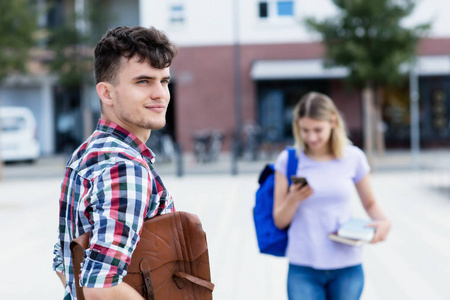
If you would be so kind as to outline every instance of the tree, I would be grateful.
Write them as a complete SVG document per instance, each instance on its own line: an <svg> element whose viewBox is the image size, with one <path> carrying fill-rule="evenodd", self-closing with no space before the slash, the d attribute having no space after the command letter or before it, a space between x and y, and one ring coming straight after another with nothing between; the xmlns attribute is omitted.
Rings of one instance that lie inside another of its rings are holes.
<svg viewBox="0 0 450 300"><path fill-rule="evenodd" d="M105 0L93 0L89 1L79 0L73 1L73 9L67 6L66 13L62 18L62 23L48 30L48 48L53 54L52 60L48 61L49 70L58 77L59 84L64 94L70 94L72 91L79 95L84 85L93 83L93 52L96 42L100 39L103 29L107 27L108 18L107 11L99 8L105 5ZM88 103L81 103L81 109L84 117L83 126L84 135L89 135L92 129L91 118L92 112Z"/></svg>
<svg viewBox="0 0 450 300"><path fill-rule="evenodd" d="M307 26L322 37L322 41L326 49L325 65L329 67L336 66L344 66L348 68L349 74L345 81L351 86L362 89L362 101L364 113L364 147L370 162L375 139L382 143L383 138L374 139L374 135L383 136L380 128L381 118L380 100L376 101L379 88L398 85L405 82L407 77L400 70L402 65L410 63L415 57L415 51L418 42L430 28L429 24L421 24L411 28L407 28L402 25L402 20L411 14L415 6L415 0L332 0L338 10L338 15L319 21L312 17L306 19ZM380 149L384 148L383 142Z"/></svg>
<svg viewBox="0 0 450 300"><path fill-rule="evenodd" d="M25 65L31 49L35 43L33 36L37 28L36 15L34 7L30 5L29 0L18 0L14 1L0 1L0 9L1 13L0 20L0 80L13 73L21 72L25 72Z"/></svg>
<svg viewBox="0 0 450 300"><path fill-rule="evenodd" d="M104 0L93 0L89 1L79 0L75 0L73 11L64 16L62 24L49 30L48 47L53 53L53 58L49 63L50 71L56 73L62 86L71 88L80 86L88 81L87 77L91 78L92 72L93 52L96 42L100 39L103 29L107 27L108 20L107 11L98 8L106 4ZM77 2L83 2L82 9L77 9Z"/></svg>
<svg viewBox="0 0 450 300"><path fill-rule="evenodd" d="M37 29L37 16L35 8L28 0L16 0L12 1L0 1L0 9L1 13L0 18L0 83L9 75L26 72L26 65L30 54L30 50L35 44L35 40L33 35ZM0 156L0 179L2 176L3 163ZM0 137L1 135L1 125L0 127Z"/></svg>
<svg viewBox="0 0 450 300"><path fill-rule="evenodd" d="M49 67L51 72L57 74L61 85L68 88L78 87L83 84L85 80L84 77L92 72L92 50L87 44L87 38L75 28L75 20L69 20L50 31L50 37L48 45L49 49L53 52L53 59L49 61Z"/></svg>

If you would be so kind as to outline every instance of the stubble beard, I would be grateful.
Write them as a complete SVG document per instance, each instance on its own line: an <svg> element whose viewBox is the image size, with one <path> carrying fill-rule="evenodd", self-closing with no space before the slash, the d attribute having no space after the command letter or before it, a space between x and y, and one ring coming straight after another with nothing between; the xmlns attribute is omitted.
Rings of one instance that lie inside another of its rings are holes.
<svg viewBox="0 0 450 300"><path fill-rule="evenodd" d="M143 120L137 121L132 119L134 118L127 115L124 115L123 118L126 122L133 124L138 127L141 128L149 130L158 130L163 128L166 124L165 113L163 117L161 120L154 120L156 119L148 120Z"/></svg>
<svg viewBox="0 0 450 300"><path fill-rule="evenodd" d="M158 130L163 128L166 124L165 118L162 122L155 122L151 121L147 122L140 122L142 123L137 125L141 127L142 128L143 128L151 130Z"/></svg>

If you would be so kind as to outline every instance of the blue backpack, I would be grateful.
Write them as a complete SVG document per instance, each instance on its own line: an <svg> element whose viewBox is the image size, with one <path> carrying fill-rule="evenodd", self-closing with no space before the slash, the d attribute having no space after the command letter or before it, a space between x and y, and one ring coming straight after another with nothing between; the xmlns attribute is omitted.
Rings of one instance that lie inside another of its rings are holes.
<svg viewBox="0 0 450 300"><path fill-rule="evenodd" d="M256 193L255 205L253 211L253 215L259 249L261 253L277 256L285 256L287 241L287 229L281 230L276 227L274 223L273 216L275 173L273 164L269 164L261 171L258 182L259 182L259 187ZM287 148L289 154L287 168L287 178L290 186L291 183L290 176L295 175L298 164L298 160L296 156L296 150L293 148Z"/></svg>

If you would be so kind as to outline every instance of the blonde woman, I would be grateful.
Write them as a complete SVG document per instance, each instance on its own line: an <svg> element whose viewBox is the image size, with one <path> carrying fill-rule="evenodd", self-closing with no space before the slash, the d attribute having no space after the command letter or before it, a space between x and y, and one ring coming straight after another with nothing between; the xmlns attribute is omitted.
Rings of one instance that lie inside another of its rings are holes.
<svg viewBox="0 0 450 300"><path fill-rule="evenodd" d="M328 96L312 91L301 98L294 111L293 128L299 162L296 174L307 179L309 185L293 184L289 187L286 175L286 166L289 155L285 149L276 160L274 218L276 226L280 228L289 227L288 233L289 239L286 253L289 260L288 285L288 295L290 300L303 299L359 299L363 290L364 278L362 267L362 247L355 247L332 241L328 238L328 234L337 230L337 228L351 217L351 196L355 187L365 211L373 222L370 226L376 228L372 244L385 240L391 227L391 223L375 200L370 183L369 174L370 168L364 153L350 143L347 137L344 123L334 103Z"/></svg>

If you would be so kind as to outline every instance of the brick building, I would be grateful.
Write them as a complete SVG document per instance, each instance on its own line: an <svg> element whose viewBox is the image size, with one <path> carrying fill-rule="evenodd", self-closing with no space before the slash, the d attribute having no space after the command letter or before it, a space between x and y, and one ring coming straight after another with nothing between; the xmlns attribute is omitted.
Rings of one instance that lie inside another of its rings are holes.
<svg viewBox="0 0 450 300"><path fill-rule="evenodd" d="M307 31L302 21L306 16L325 17L336 12L331 0L302 1L298 0L231 0L227 1L197 0L133 0L125 2L117 0L103 1L102 10L109 19L107 27L133 25L154 26L167 32L169 36L179 46L180 51L171 69L173 80L171 85L172 101L168 113L168 123L165 129L187 152L192 150L192 135L207 130L217 130L225 135L224 152L229 150L238 127L242 129L248 124L258 124L262 129L263 137L272 144L283 144L292 142L290 126L292 107L305 92L315 90L330 94L344 115L353 141L361 146L363 121L360 92L346 90L342 80L346 74L345 68L325 69L322 65L324 50L317 37ZM0 96L3 106L23 106L31 108L37 120L42 155L65 151L68 134L61 131L60 124L69 118L71 126L68 131L74 140L71 145L78 145L92 129L100 113L95 87L89 84L64 94L56 77L40 69L23 76L7 78L0 87ZM424 146L446 145L450 139L450 3L434 0L423 0L418 3L415 12L404 23L408 25L429 21L434 22L430 36L422 41L417 50L419 58L419 81L421 112L421 141ZM387 146L409 147L409 85L384 92L383 112ZM54 5L38 18L41 28L59 27L67 13L83 6L87 0L36 0L43 7L50 3Z"/></svg>
<svg viewBox="0 0 450 300"><path fill-rule="evenodd" d="M192 149L192 136L197 132L207 130L218 130L226 135L225 149L229 149L237 127L256 123L263 129L264 137L271 142L287 143L291 142L291 113L294 105L303 94L312 90L320 91L330 95L344 115L351 137L356 144L361 145L362 135L362 115L360 91L350 91L345 88L342 80L346 75L346 69L326 69L321 65L325 50L315 36L308 32L301 21L306 16L322 17L335 13L330 0L319 0L314 2L277 0L267 1L215 1L195 0L190 1L172 0L164 4L157 1L140 1L140 24L164 29L181 49L172 67L173 80L171 109L167 129L186 150ZM405 23L414 24L434 19L431 37L421 41L417 50L421 108L421 138L425 146L445 144L450 136L450 80L450 33L447 28L449 10L443 10L439 1L427 0L418 4L415 12ZM409 147L409 85L399 89L383 91L383 112L387 146Z"/></svg>

